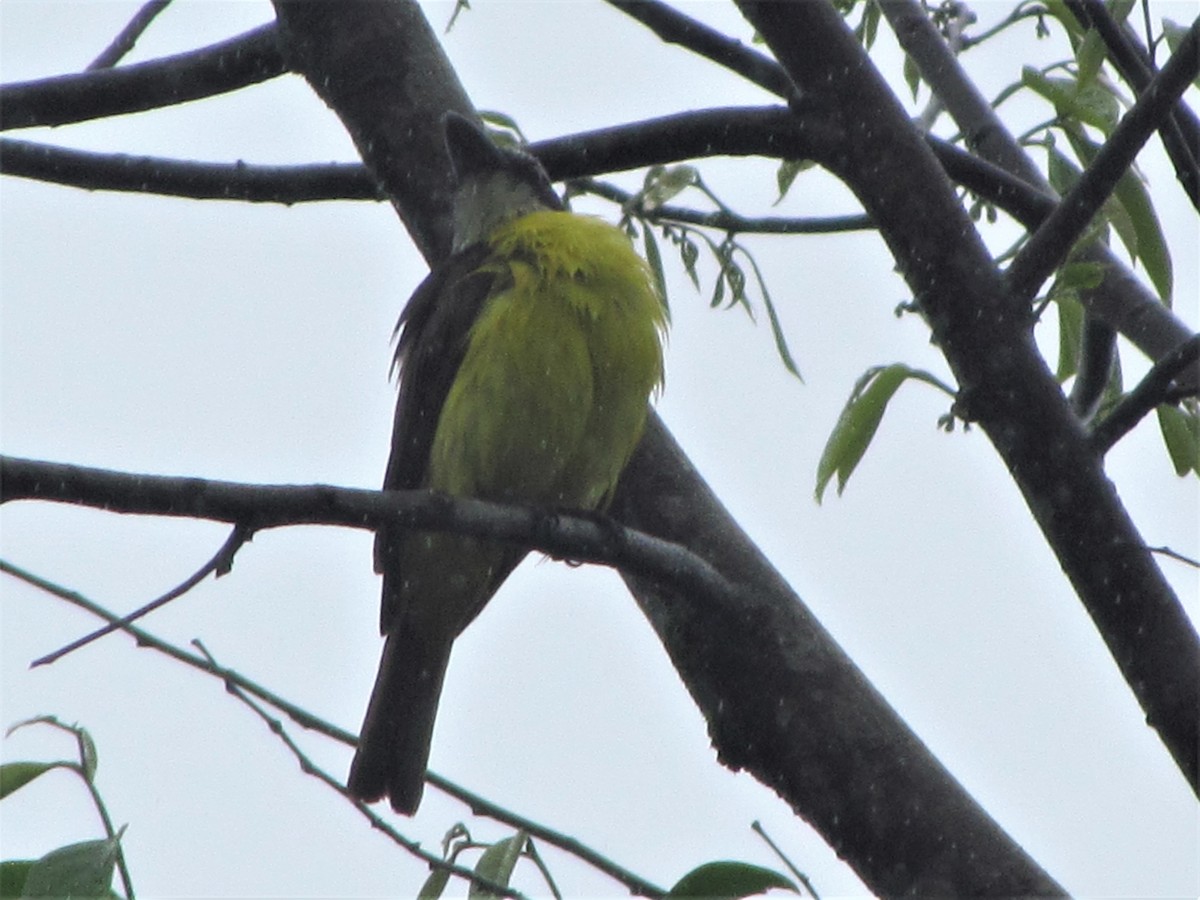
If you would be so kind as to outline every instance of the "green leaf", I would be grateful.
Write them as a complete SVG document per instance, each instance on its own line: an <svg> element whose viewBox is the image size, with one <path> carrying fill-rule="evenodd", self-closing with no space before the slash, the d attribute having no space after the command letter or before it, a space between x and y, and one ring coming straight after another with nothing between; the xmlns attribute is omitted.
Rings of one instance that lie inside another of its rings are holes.
<svg viewBox="0 0 1200 900"><path fill-rule="evenodd" d="M1166 240L1144 183L1136 170L1132 168L1124 173L1115 187L1113 194L1105 204L1104 211L1134 261L1140 261L1161 299L1169 308L1173 291L1173 266ZM1066 129L1066 135L1082 161L1090 165L1100 150L1100 145L1084 135L1079 128Z"/></svg>
<svg viewBox="0 0 1200 900"><path fill-rule="evenodd" d="M1193 412L1184 410L1164 403L1157 408L1157 418L1164 442L1176 473L1182 477L1193 471L1200 476L1200 417Z"/></svg>
<svg viewBox="0 0 1200 900"><path fill-rule="evenodd" d="M849 478L861 460L874 436L889 402L897 389L911 375L911 370L903 364L894 364L890 366L871 368L859 379L827 442L818 465L815 495L818 504L822 500L825 489L834 475L838 477L838 494L841 495Z"/></svg>
<svg viewBox="0 0 1200 900"><path fill-rule="evenodd" d="M1055 191L1061 195L1066 195L1079 179L1081 170L1074 162L1055 146L1051 145L1047 148L1048 158L1048 178Z"/></svg>
<svg viewBox="0 0 1200 900"><path fill-rule="evenodd" d="M681 261L696 290L700 289L700 283L696 265L699 255L699 248L690 238L684 237L680 241L679 246Z"/></svg>
<svg viewBox="0 0 1200 900"><path fill-rule="evenodd" d="M79 727L76 732L80 753L80 760L85 778L89 784L93 782L98 764L98 752L94 740L86 729Z"/></svg>
<svg viewBox="0 0 1200 900"><path fill-rule="evenodd" d="M919 68L910 56L906 55L903 64L903 76L908 87L909 87L913 100L917 101L921 77Z"/></svg>
<svg viewBox="0 0 1200 900"><path fill-rule="evenodd" d="M881 16L880 6L873 0L867 0L864 6L862 17L859 24L855 30L855 34L860 40L865 50L871 50L875 41Z"/></svg>
<svg viewBox="0 0 1200 900"><path fill-rule="evenodd" d="M84 898L111 896L111 882L119 845L117 838L80 842L51 851L33 864L28 872L23 891L23 897L65 897Z"/></svg>
<svg viewBox="0 0 1200 900"><path fill-rule="evenodd" d="M1094 81L1106 57L1106 47L1098 31L1093 28L1088 31L1076 52L1076 59L1078 68L1077 83L1081 85L1089 85Z"/></svg>
<svg viewBox="0 0 1200 900"><path fill-rule="evenodd" d="M0 900L15 900L22 896L28 873L36 861L30 860L12 860L0 862Z"/></svg>
<svg viewBox="0 0 1200 900"><path fill-rule="evenodd" d="M670 167L656 166L648 170L642 193L642 201L645 209L651 211L657 209L688 188L694 186L699 180L699 172L694 166L684 164Z"/></svg>
<svg viewBox="0 0 1200 900"><path fill-rule="evenodd" d="M1059 347L1056 377L1061 384L1076 373L1085 311L1072 290L1061 290L1057 281L1051 289L1050 295L1056 304L1059 322Z"/></svg>
<svg viewBox="0 0 1200 900"><path fill-rule="evenodd" d="M1173 265L1166 239L1144 183L1135 171L1129 170L1120 180L1115 189L1115 195L1129 216L1136 238L1137 251L1136 258L1141 263L1160 298L1167 307L1171 306L1173 291Z"/></svg>
<svg viewBox="0 0 1200 900"><path fill-rule="evenodd" d="M1109 87L1097 80L1083 86L1071 78L1050 77L1030 65L1022 68L1022 83L1054 105L1057 114L1061 117L1091 125L1108 135L1115 126L1119 115L1119 104Z"/></svg>
<svg viewBox="0 0 1200 900"><path fill-rule="evenodd" d="M417 900L438 900L444 892L450 877L450 870L442 868L434 868L420 889Z"/></svg>
<svg viewBox="0 0 1200 900"><path fill-rule="evenodd" d="M515 835L492 844L482 855L475 867L475 873L501 885L508 886L513 871L527 841L527 835L519 830ZM467 895L475 900L486 900L497 895L473 882Z"/></svg>
<svg viewBox="0 0 1200 900"><path fill-rule="evenodd" d="M776 173L777 186L779 193L777 198L774 202L775 206L782 201L792 186L799 174L814 167L813 161L805 159L799 160L785 160L781 161Z"/></svg>
<svg viewBox="0 0 1200 900"><path fill-rule="evenodd" d="M711 898L715 900L732 900L764 893L773 888L788 890L800 894L799 888L787 877L770 869L734 861L720 861L703 864L684 875L670 890L666 896L670 898Z"/></svg>
<svg viewBox="0 0 1200 900"><path fill-rule="evenodd" d="M1109 13L1115 21L1119 24L1124 22L1134 7L1138 0L1108 0L1107 4Z"/></svg>
<svg viewBox="0 0 1200 900"><path fill-rule="evenodd" d="M63 762L42 763L38 762L15 762L0 766L0 799L9 795L46 772L59 767L69 765Z"/></svg>
<svg viewBox="0 0 1200 900"><path fill-rule="evenodd" d="M1064 0L1044 0L1044 4L1051 13L1060 23L1070 35L1074 36L1083 34L1084 28L1066 6Z"/></svg>
<svg viewBox="0 0 1200 900"><path fill-rule="evenodd" d="M952 398L956 397L955 389L927 371L911 368L903 364L896 363L889 366L869 368L858 380L827 442L818 465L815 499L820 503L825 489L834 475L838 475L838 495L842 493L847 482L871 442L889 402L896 391L905 380L912 379L923 382L938 389Z"/></svg>
<svg viewBox="0 0 1200 900"><path fill-rule="evenodd" d="M1164 37L1171 52L1175 53L1185 38L1190 29L1164 17L1162 21ZM1200 73L1193 80L1192 85L1200 89Z"/></svg>
<svg viewBox="0 0 1200 900"><path fill-rule="evenodd" d="M642 228L643 246L644 254L652 273L660 296L665 304L667 296L665 276L662 259L657 240L650 225L646 224Z"/></svg>

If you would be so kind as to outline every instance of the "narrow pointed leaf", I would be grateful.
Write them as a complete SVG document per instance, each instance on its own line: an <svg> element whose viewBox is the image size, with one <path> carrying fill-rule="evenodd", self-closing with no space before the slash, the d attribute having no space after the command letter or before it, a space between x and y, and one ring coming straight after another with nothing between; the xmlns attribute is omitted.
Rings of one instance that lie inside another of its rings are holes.
<svg viewBox="0 0 1200 900"><path fill-rule="evenodd" d="M1200 418L1173 406L1163 405L1157 408L1158 421L1165 445L1177 475L1186 476L1190 471L1200 475Z"/></svg>
<svg viewBox="0 0 1200 900"><path fill-rule="evenodd" d="M0 799L9 795L46 772L67 764L60 762L43 763L39 762L15 762L0 766Z"/></svg>
<svg viewBox="0 0 1200 900"><path fill-rule="evenodd" d="M835 474L838 480L838 495L842 493L849 478L861 460L874 436L889 402L897 389L911 374L910 368L902 364L894 364L890 366L869 370L857 383L827 442L818 466L815 496L820 503L825 489Z"/></svg>
<svg viewBox="0 0 1200 900"><path fill-rule="evenodd" d="M66 846L50 852L37 861L29 870L23 891L23 897L66 897L89 898L109 896L119 843L116 838L87 841Z"/></svg>

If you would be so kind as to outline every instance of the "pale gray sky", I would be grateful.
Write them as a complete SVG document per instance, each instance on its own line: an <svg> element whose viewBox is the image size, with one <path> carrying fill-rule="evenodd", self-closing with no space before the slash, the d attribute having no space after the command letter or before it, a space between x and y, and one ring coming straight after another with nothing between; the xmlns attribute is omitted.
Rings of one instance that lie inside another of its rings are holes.
<svg viewBox="0 0 1200 900"><path fill-rule="evenodd" d="M907 295L878 237L869 235L753 240L806 384L784 373L766 328L737 311L712 311L675 269L667 389L658 409L728 507L890 701L983 805L1068 889L1080 896L1196 896L1200 878L1195 800L1151 731L981 431L946 436L935 427L947 401L921 386L903 388L845 496L812 502L815 462L854 380L870 365L900 361L946 373L922 323L891 312ZM387 379L391 325L425 269L389 207L365 202L273 207L96 193L0 178L0 445L5 453L135 471L257 481L377 486L386 457L394 392ZM614 573L527 562L455 648L430 764L436 771L574 836L664 886L704 860L727 858L777 864L748 826L757 818L828 898L863 893L853 874L768 790L717 765L700 716ZM100 744L99 784L118 823L141 896L373 896L416 892L424 867L390 845L334 794L301 774L275 738L216 684L114 636L47 669L26 665L96 624L60 602L3 579L0 725L47 713L88 726ZM378 659L376 582L366 533L300 528L263 533L241 552L230 577L205 584L145 623L179 644L200 636L219 660L351 730L359 725ZM533 139L689 108L770 102L759 90L669 47L602 3L492 0L463 15L445 44L477 106L511 113ZM341 126L298 78L289 77L208 102L17 137L92 149L222 161L293 163L355 158ZM180 582L218 548L226 530L210 524L133 518L25 503L2 509L3 557L124 611ZM83 69L138 4L5 2L0 8L0 79L21 80ZM1174 478L1150 421L1111 454L1109 470L1148 542L1197 555L1197 485ZM4 858L25 857L99 834L83 790L59 773L0 803ZM131 59L150 58L226 38L270 19L268 2L178 2L153 26ZM1143 161L1174 251L1178 314L1197 326L1197 223L1154 141ZM972 52L966 62L992 93L1019 75L1019 64L1062 56L1027 24L1004 46ZM745 213L769 212L775 189L771 165L710 161L701 170L726 201ZM857 211L846 190L818 174L807 176L777 212L810 216ZM419 816L400 828L432 846L466 810L430 790ZM4 761L69 754L64 738L28 731L3 743ZM620 887L570 863L554 862L562 887L571 896L618 896ZM730 5L700 2L685 9L747 40L750 36ZM344 777L350 751L300 734L316 759ZM1170 562L1164 567L1195 618L1200 604L1195 573ZM1155 11L1188 22L1194 3L1154 3ZM879 63L898 73L897 54L882 36ZM447 22L450 3L428 3L435 28ZM994 19L1009 5L985 0L979 14ZM1004 248L1016 232L998 228L991 246ZM485 840L504 832L482 822L472 831ZM1021 128L1042 115L1021 107ZM1127 354L1130 378L1145 365Z"/></svg>

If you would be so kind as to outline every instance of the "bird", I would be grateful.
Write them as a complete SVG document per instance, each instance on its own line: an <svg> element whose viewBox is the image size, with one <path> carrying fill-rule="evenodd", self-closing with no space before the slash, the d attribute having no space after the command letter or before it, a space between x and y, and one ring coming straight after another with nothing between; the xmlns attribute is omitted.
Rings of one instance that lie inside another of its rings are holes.
<svg viewBox="0 0 1200 900"><path fill-rule="evenodd" d="M603 513L644 429L653 396L663 387L668 308L657 278L621 229L596 217L568 212L536 158L517 148L498 146L477 121L449 112L441 122L452 175L452 251L417 287L399 318L395 361L401 377L383 490L430 489L450 496ZM484 538L384 525L375 535L375 568L382 576L380 628L385 644L348 780L348 794L368 804L387 798L395 812L412 816L420 805L438 704L454 641L476 617L529 550Z"/></svg>

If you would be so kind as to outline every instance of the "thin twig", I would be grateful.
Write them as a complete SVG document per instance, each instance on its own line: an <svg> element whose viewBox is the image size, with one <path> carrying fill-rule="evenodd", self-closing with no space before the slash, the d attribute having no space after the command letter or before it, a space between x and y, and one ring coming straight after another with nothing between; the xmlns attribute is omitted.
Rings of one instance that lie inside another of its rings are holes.
<svg viewBox="0 0 1200 900"><path fill-rule="evenodd" d="M802 884L815 900L820 900L820 896L808 877L794 865L792 861L766 832L760 822L756 820L750 826L761 838L792 873Z"/></svg>
<svg viewBox="0 0 1200 900"><path fill-rule="evenodd" d="M216 573L217 577L227 573L232 566L233 558L242 545L251 539L251 532L240 525L235 525L230 535L214 556L199 569L177 586L116 622L112 622L31 663L30 669L53 663L74 651L135 621L186 593L212 573Z"/></svg>
<svg viewBox="0 0 1200 900"><path fill-rule="evenodd" d="M633 893L656 900L665 895L666 891L615 863L578 841L504 808L432 771L427 771L427 782L468 806L477 815L485 816L521 830L576 857L624 885ZM227 690L236 689L258 698L281 712L302 728L321 734L349 747L357 746L356 735L314 715L234 670L219 665L210 657L189 652L134 625L126 624L117 627L132 637L139 647L151 649L223 682ZM79 593L56 584L0 559L0 571L76 606L110 623L120 623L120 617Z"/></svg>
<svg viewBox="0 0 1200 900"><path fill-rule="evenodd" d="M445 792L469 806L474 815L492 818L530 834L575 856L623 884L632 894L658 900L666 895L666 890L650 882L595 851L574 838L546 827L464 788L429 770L426 779L427 783Z"/></svg>
<svg viewBox="0 0 1200 900"><path fill-rule="evenodd" d="M86 67L88 71L111 68L133 49L137 41L156 16L170 4L171 0L148 0L137 12L129 22L102 53Z"/></svg>
<svg viewBox="0 0 1200 900"><path fill-rule="evenodd" d="M817 218L745 217L730 211L702 211L663 203L651 209L635 208L636 215L652 223L675 222L740 234L825 234L869 230L874 227L869 217L864 214ZM626 207L638 195L610 183L591 178L570 180L567 184L568 189L576 193L586 193L601 197Z"/></svg>
<svg viewBox="0 0 1200 900"><path fill-rule="evenodd" d="M433 868L441 869L502 896L517 898L525 897L520 892L478 874L469 869L446 860L423 849L420 843L404 836L378 815L366 804L350 795L346 786L313 762L288 733L283 722L269 713L235 684L227 682L226 691L251 709L296 758L302 772L318 779L351 803L360 814L366 818L373 828L382 832L405 850ZM225 667L219 664L200 640L192 640L193 644L215 671L226 671Z"/></svg>

